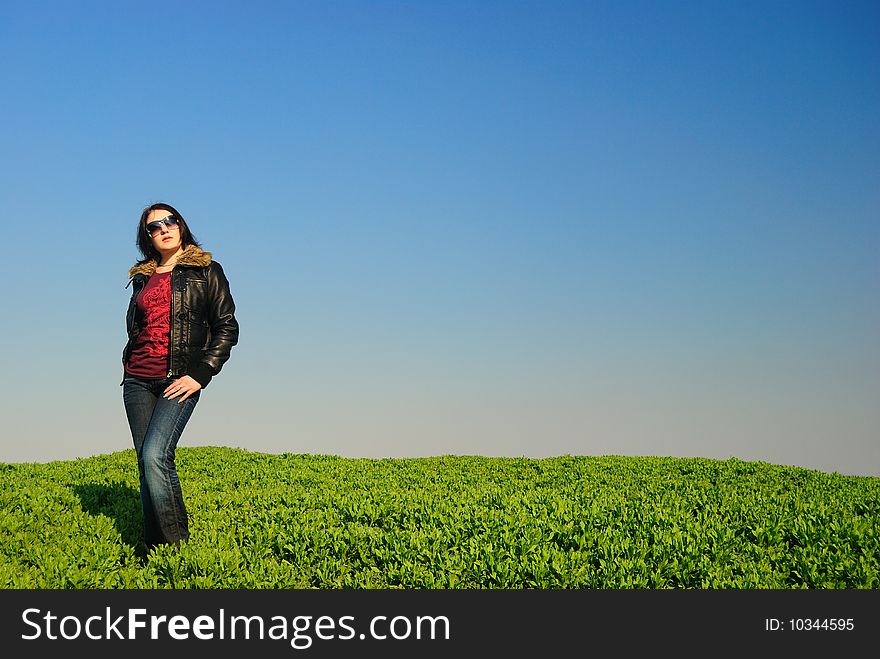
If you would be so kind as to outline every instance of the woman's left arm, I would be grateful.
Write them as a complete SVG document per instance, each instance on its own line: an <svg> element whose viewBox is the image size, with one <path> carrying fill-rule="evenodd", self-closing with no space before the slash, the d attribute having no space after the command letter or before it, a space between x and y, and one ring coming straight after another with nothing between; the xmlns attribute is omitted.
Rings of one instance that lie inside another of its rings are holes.
<svg viewBox="0 0 880 659"><path fill-rule="evenodd" d="M235 304L230 291L229 283L220 264L214 261L207 268L206 315L210 326L211 338L209 345L204 349L199 362L190 364L188 374L204 388L213 376L219 373L224 363L229 359L232 347L237 344L239 335L239 325L235 317Z"/></svg>

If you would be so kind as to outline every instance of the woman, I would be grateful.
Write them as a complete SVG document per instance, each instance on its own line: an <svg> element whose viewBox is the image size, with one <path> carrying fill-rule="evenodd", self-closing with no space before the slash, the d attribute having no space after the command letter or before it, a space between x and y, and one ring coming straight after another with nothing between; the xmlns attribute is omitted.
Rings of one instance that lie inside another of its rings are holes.
<svg viewBox="0 0 880 659"><path fill-rule="evenodd" d="M147 552L160 543L178 545L189 538L187 514L175 465L176 446L204 388L221 369L238 340L239 326L234 314L235 307L223 269L197 242L181 214L169 204L155 203L142 210L137 231L137 245L143 257L128 272L133 288L126 319L128 338L123 354L123 401L137 455L144 526L144 541Z"/></svg>

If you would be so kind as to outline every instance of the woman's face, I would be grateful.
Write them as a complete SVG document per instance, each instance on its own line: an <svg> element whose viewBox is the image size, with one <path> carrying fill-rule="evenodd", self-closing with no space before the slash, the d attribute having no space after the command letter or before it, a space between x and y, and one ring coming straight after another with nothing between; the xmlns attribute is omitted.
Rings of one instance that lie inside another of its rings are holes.
<svg viewBox="0 0 880 659"><path fill-rule="evenodd" d="M176 224L170 226L160 221L173 215L168 211L160 209L150 211L148 215L145 223L151 237L154 247L161 252L175 252L181 245L180 225ZM158 227L150 227L150 223L159 222Z"/></svg>

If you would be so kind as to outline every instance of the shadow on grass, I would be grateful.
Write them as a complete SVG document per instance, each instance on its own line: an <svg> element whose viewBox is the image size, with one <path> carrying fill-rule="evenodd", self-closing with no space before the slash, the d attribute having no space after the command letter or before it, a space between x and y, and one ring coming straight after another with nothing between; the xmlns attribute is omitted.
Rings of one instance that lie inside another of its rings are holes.
<svg viewBox="0 0 880 659"><path fill-rule="evenodd" d="M80 499L82 510L94 516L103 515L111 519L120 535L123 542L137 549L142 543L142 505L139 491L121 482L75 485L71 488Z"/></svg>

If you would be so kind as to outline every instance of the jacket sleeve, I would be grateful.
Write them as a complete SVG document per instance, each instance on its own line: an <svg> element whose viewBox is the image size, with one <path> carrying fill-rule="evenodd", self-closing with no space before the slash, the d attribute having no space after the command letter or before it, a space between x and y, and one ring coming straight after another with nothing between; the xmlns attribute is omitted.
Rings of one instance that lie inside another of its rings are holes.
<svg viewBox="0 0 880 659"><path fill-rule="evenodd" d="M191 361L187 374L197 381L204 389L213 377L219 373L224 363L229 359L232 347L238 343L239 325L235 317L235 305L230 290L228 281L219 263L214 261L208 266L207 279L207 301L206 310L211 336L209 345L202 352L200 359Z"/></svg>

